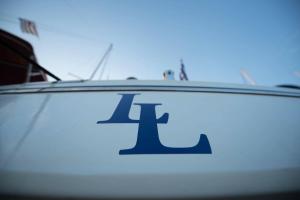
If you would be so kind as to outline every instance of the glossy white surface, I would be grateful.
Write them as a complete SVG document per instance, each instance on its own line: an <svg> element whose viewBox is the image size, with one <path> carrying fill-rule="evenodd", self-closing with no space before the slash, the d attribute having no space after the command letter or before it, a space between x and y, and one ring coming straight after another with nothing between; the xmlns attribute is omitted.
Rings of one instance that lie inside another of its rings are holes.
<svg viewBox="0 0 300 200"><path fill-rule="evenodd" d="M206 134L212 149L212 154L136 155L119 155L119 150L133 147L136 143L138 124L95 124L100 120L106 120L110 118L121 98L118 91L99 91L70 92L26 93L18 94L8 93L0 94L0 192L6 193L73 196L128 197L194 197L264 193L271 192L300 191L300 103L299 92L295 92L294 97L216 92L160 91L122 91L122 93L141 93L134 98L133 103L162 103L156 110L157 117L169 112L169 120L167 124L158 124L159 138L164 145L172 147L192 147L198 142L200 134ZM132 105L129 116L133 119L139 119L140 110L138 106ZM150 82L140 82L142 86L160 84ZM294 90L278 89L277 92L293 92ZM203 87L203 84L193 83L190 85ZM244 87L232 87L241 90L248 89ZM217 86L204 84L207 88ZM80 87L80 85L71 85L69 87ZM178 82L170 84L176 86ZM263 89L258 87L252 89Z"/></svg>

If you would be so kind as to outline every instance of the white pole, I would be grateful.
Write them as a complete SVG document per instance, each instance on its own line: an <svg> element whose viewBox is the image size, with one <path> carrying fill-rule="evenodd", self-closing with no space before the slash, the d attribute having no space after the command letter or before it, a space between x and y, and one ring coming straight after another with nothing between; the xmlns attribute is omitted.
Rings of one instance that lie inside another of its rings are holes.
<svg viewBox="0 0 300 200"><path fill-rule="evenodd" d="M244 80L246 84L252 85L256 85L256 82L255 81L245 69L241 69L240 71L241 75Z"/></svg>

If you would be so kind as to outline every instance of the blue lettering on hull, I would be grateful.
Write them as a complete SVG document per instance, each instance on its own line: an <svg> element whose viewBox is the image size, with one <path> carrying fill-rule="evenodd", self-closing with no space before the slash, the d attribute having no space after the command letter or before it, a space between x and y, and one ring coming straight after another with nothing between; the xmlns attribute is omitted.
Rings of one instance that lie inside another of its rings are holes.
<svg viewBox="0 0 300 200"><path fill-rule="evenodd" d="M140 94L119 94L123 96L120 101L110 119L103 121L98 121L97 124L125 123L135 123L139 125L138 128L137 141L134 147L130 149L123 149L119 151L119 155L140 154L210 154L212 153L209 141L205 134L200 134L200 138L198 144L192 147L186 147L182 148L170 147L165 146L161 143L159 138L157 124L168 124L169 114L165 113L157 119L156 114L155 107L162 104L156 103L134 103L134 105L140 106L140 120L130 119L129 117L129 113L133 102L134 96Z"/></svg>

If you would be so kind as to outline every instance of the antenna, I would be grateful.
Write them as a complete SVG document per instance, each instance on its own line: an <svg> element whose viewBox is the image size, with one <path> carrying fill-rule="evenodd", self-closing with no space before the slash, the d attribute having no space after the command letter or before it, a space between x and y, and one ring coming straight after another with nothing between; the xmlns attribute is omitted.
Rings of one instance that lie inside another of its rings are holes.
<svg viewBox="0 0 300 200"><path fill-rule="evenodd" d="M242 77L246 84L251 85L256 85L256 82L255 81L245 69L241 69L240 72Z"/></svg>
<svg viewBox="0 0 300 200"><path fill-rule="evenodd" d="M107 50L103 56L93 72L90 77L89 80L92 80L94 77L96 73L101 66L105 59L108 55L112 49L113 48L113 44L110 44Z"/></svg>
<svg viewBox="0 0 300 200"><path fill-rule="evenodd" d="M188 79L187 75L185 71L185 67L183 61L183 59L181 59L180 62L181 63L180 66L181 66L180 69L179 77L181 81L184 80L188 81Z"/></svg>

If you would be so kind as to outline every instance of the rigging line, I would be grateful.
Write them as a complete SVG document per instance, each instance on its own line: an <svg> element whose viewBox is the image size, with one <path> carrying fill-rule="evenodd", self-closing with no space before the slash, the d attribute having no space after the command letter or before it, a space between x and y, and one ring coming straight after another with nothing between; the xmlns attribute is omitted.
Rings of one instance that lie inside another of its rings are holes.
<svg viewBox="0 0 300 200"><path fill-rule="evenodd" d="M48 75L55 79L55 80L60 81L61 79L46 69L30 58L29 58L20 51L17 49L13 47L6 42L2 40L0 40L0 44L4 46L6 48L18 55L25 60L32 64L38 69L44 72Z"/></svg>
<svg viewBox="0 0 300 200"><path fill-rule="evenodd" d="M73 73L69 72L68 75L69 75L76 78L76 79L81 80L85 80L83 78Z"/></svg>
<svg viewBox="0 0 300 200"><path fill-rule="evenodd" d="M109 53L105 59L103 65L103 66L100 72L99 79L100 80L101 80L103 75L108 62L109 58L111 54Z"/></svg>
<svg viewBox="0 0 300 200"><path fill-rule="evenodd" d="M73 2L72 4L72 2L68 0L65 0L63 1L68 8L68 9L72 11L74 15L75 16L71 18L77 17L75 18L78 19L82 22L82 25L85 25L88 29L89 27L93 27L95 26L87 16L87 15L82 13L81 10L76 8L76 5L75 7Z"/></svg>
<svg viewBox="0 0 300 200"><path fill-rule="evenodd" d="M5 168L9 163L15 156L18 151L24 142L28 137L34 128L41 114L45 108L49 100L50 100L51 94L47 94L44 99L40 105L40 106L36 112L33 116L32 119L29 124L26 128L23 135L22 136L14 148L10 153L6 160L5 159L3 163L1 167L1 162L0 164L0 168Z"/></svg>
<svg viewBox="0 0 300 200"><path fill-rule="evenodd" d="M92 80L98 70L101 66L105 58L109 53L112 49L113 48L113 44L110 44L107 50L103 56L102 57L100 61L91 75L89 79L90 80Z"/></svg>
<svg viewBox="0 0 300 200"><path fill-rule="evenodd" d="M3 21L15 24L20 23L16 20L10 19L9 18L5 18L0 16L0 20Z"/></svg>
<svg viewBox="0 0 300 200"><path fill-rule="evenodd" d="M108 69L107 76L107 80L109 80L111 71L111 65Z"/></svg>
<svg viewBox="0 0 300 200"><path fill-rule="evenodd" d="M76 9L74 7L71 2L67 1L69 0L65 0L63 1L68 8L74 13L76 17L80 19L83 23L84 24L89 23L89 20L84 21L86 20L84 20L85 17Z"/></svg>
<svg viewBox="0 0 300 200"><path fill-rule="evenodd" d="M37 24L38 29L41 29L45 31L54 33L62 35L65 35L71 37L83 39L95 42L96 40L92 38L90 38L86 36L70 32L66 31L51 27L45 24L38 22L36 22ZM15 19L11 18L12 19L5 18L1 16L0 15L0 20L6 22L19 25L19 21Z"/></svg>

